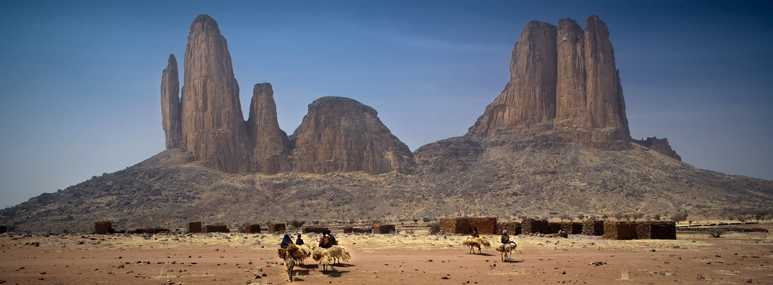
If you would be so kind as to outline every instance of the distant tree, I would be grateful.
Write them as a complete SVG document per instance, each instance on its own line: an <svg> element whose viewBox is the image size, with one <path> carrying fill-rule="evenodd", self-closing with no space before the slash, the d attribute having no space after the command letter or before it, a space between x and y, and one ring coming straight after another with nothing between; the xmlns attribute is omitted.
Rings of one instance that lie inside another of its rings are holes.
<svg viewBox="0 0 773 285"><path fill-rule="evenodd" d="M303 226L305 223L305 221L301 221L293 220L289 222L289 225L295 228L299 228Z"/></svg>
<svg viewBox="0 0 773 285"><path fill-rule="evenodd" d="M583 214L579 214L577 217L578 219L582 221L583 219L584 221L585 216Z"/></svg>
<svg viewBox="0 0 773 285"><path fill-rule="evenodd" d="M606 221L609 217L609 216L605 214L601 216L602 220Z"/></svg>
<svg viewBox="0 0 773 285"><path fill-rule="evenodd" d="M756 220L759 224L760 219L764 218L766 214L764 211L758 211L760 212L756 212L755 215Z"/></svg>
<svg viewBox="0 0 773 285"><path fill-rule="evenodd" d="M619 212L614 214L614 218L619 221L620 220L625 217L624 216L622 213Z"/></svg>
<svg viewBox="0 0 773 285"><path fill-rule="evenodd" d="M660 220L661 219L661 215L660 214L656 214L654 217L655 220Z"/></svg>
<svg viewBox="0 0 773 285"><path fill-rule="evenodd" d="M417 223L418 221L418 219L413 219L414 223Z"/></svg>
<svg viewBox="0 0 773 285"><path fill-rule="evenodd" d="M424 220L422 221L426 223L431 221L431 219L425 217L426 218L421 219Z"/></svg>

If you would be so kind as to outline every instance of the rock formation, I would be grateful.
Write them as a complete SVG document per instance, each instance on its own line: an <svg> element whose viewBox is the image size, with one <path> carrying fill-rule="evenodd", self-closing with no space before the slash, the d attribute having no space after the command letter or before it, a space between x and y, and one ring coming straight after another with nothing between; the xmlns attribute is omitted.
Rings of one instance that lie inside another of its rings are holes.
<svg viewBox="0 0 773 285"><path fill-rule="evenodd" d="M253 91L253 95L250 106L250 111L246 126L248 135L254 148L253 153L254 171L272 173L291 171L288 157L289 153L289 142L287 134L279 128L276 110L276 106L273 97L273 90L270 83L255 84Z"/></svg>
<svg viewBox="0 0 773 285"><path fill-rule="evenodd" d="M484 113L468 131L468 136L489 137L511 134L536 133L554 130L571 141L591 146L608 149L624 149L630 147L630 140L622 90L607 27L596 15L591 15L586 22L586 30L582 30L576 22L570 19L561 19L557 28L549 24L533 21L525 27L515 45L510 66L511 78L500 95L486 109Z"/></svg>
<svg viewBox="0 0 773 285"><path fill-rule="evenodd" d="M252 149L248 138L239 100L239 88L234 75L226 40L220 33L217 23L208 15L199 15L191 25L184 60L184 85L182 91L182 137L185 149L191 152L195 160L204 162L208 167L231 173L251 172L251 154L248 150Z"/></svg>
<svg viewBox="0 0 773 285"><path fill-rule="evenodd" d="M167 66L162 72L161 95L162 125L165 133L166 143L166 149L178 148L182 146L182 135L179 90L178 68L176 59L174 55L170 53Z"/></svg>
<svg viewBox="0 0 773 285"><path fill-rule="evenodd" d="M596 15L590 15L586 21L584 34L585 40L585 52L587 109L589 113L590 128L601 129L606 132L607 138L599 137L595 139L608 140L628 140L630 136L628 128L622 89L615 64L614 51L610 42L608 28Z"/></svg>
<svg viewBox="0 0 773 285"><path fill-rule="evenodd" d="M332 172L346 172L361 171L372 174L377 174L395 171L399 173L411 173L416 164L408 147L392 134L388 128L378 119L376 110L355 100L341 97L323 97L316 100L308 106L308 113L290 138L290 145L293 150L294 166L294 171L321 174Z"/></svg>
<svg viewBox="0 0 773 285"><path fill-rule="evenodd" d="M585 61L584 48L584 33L580 26L572 19L560 19L557 29L557 71L556 104L556 115L554 126L555 130L573 130L587 128L588 122L586 104L587 100L586 93Z"/></svg>
<svg viewBox="0 0 773 285"><path fill-rule="evenodd" d="M681 157L672 149L667 139L666 138L660 139L656 137L649 137L645 140L639 140L633 139L632 142L653 150L657 152L672 158L676 160L681 161Z"/></svg>
<svg viewBox="0 0 773 285"><path fill-rule="evenodd" d="M556 27L546 23L535 21L530 21L521 33L513 49L510 67L511 78L500 95L486 109L484 113L470 129L468 133L483 137L493 136L505 132L518 132L530 131L534 125L544 122L552 121L555 117L556 105Z"/></svg>

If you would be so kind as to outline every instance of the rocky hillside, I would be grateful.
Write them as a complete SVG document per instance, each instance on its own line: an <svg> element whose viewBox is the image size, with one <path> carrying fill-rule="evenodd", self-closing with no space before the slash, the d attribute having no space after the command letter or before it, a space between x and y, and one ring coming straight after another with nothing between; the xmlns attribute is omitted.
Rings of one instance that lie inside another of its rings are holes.
<svg viewBox="0 0 773 285"><path fill-rule="evenodd" d="M156 227L183 228L188 221L231 225L285 221L407 220L448 216L493 216L498 218L624 214L669 215L679 212L694 215L714 215L773 210L773 182L698 169L682 161L665 139L632 140L629 134L621 83L606 25L595 15L589 16L583 31L572 19L561 19L559 26L533 21L523 30L513 50L510 81L464 136L443 140L420 147L413 153L379 120L375 109L349 98L325 97L313 101L300 127L290 137L278 127L272 87L267 83L255 84L248 121L243 119L225 39L212 18L202 14L194 20L188 40L182 97L177 98L176 61L172 55L162 75L161 103L167 150L122 171L100 176L54 193L46 193L11 208L0 210L0 223L22 231L92 231L94 221L109 220L119 229Z"/></svg>

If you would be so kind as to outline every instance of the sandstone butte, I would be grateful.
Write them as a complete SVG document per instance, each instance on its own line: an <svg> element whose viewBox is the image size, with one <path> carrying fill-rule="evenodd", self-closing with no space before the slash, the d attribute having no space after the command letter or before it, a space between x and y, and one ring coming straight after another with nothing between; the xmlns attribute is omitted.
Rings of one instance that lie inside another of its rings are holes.
<svg viewBox="0 0 773 285"><path fill-rule="evenodd" d="M583 145L607 149L630 149L630 138L619 72L615 67L614 54L606 24L595 15L590 15L586 21L584 31L571 19L561 19L557 28L551 24L535 21L529 22L520 35L514 47L510 66L511 78L501 93L485 110L483 114L468 131L467 135L482 138L554 131L572 141Z"/></svg>
<svg viewBox="0 0 773 285"><path fill-rule="evenodd" d="M244 120L239 99L239 87L234 75L226 40L221 34L216 21L207 15L198 15L190 28L184 63L184 82L181 98L178 98L177 64L174 55L170 55L168 66L162 74L161 92L162 124L165 132L167 149L177 148L191 153L194 160L202 162L205 166L228 173L243 173L260 172L269 174L294 171L323 174L330 172L362 172L376 174L389 172L406 173L412 172L416 164L408 147L392 134L377 116L375 109L348 98L332 97L320 98L309 105L309 113L291 138L279 127L273 89L269 82L254 85L249 117Z"/></svg>
<svg viewBox="0 0 773 285"><path fill-rule="evenodd" d="M395 171L399 173L411 173L416 165L409 148L390 132L377 116L377 111L371 107L352 99L340 97L324 97L316 100L308 106L308 113L304 118L300 126L290 138L290 142L295 160L295 170L301 172L307 172L320 174L338 171L344 172L361 171L368 173L377 174Z"/></svg>
<svg viewBox="0 0 773 285"><path fill-rule="evenodd" d="M227 44L214 19L206 15L198 15L191 26L185 56L184 83L181 100L177 96L178 90L176 58L171 54L167 67L162 74L161 95L162 117L167 149L177 148L191 153L194 159L211 168L230 173L260 172L269 174L292 171L321 174L333 172L363 172L373 174L392 172L411 174L417 169L417 163L408 147L392 134L377 116L376 110L352 99L337 97L323 97L312 102L302 123L290 138L279 127L272 87L268 82L254 85L249 118L244 121L238 96L239 88L234 76ZM665 139L634 140L630 138L622 89L607 26L597 15L590 15L586 21L584 30L572 19L561 19L557 26L533 20L524 28L513 48L510 66L510 79L500 94L469 129L466 137L480 139L520 136L554 131L567 141L584 146L610 150L631 148L631 141L680 160Z"/></svg>

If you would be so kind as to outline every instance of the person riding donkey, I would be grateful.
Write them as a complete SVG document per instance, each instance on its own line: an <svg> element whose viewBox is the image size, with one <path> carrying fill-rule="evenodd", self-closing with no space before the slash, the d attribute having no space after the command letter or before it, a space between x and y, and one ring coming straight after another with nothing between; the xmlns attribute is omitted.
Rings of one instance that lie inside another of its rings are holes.
<svg viewBox="0 0 773 285"><path fill-rule="evenodd" d="M510 236L507 234L507 230L503 230L503 233L501 237L501 243L504 245L509 243L517 246L516 243L510 240Z"/></svg>

